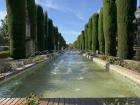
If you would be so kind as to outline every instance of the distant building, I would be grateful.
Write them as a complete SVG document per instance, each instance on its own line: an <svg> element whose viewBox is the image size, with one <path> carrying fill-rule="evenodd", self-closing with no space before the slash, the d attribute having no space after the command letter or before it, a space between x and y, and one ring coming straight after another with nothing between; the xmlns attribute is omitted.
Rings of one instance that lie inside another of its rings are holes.
<svg viewBox="0 0 140 105"><path fill-rule="evenodd" d="M135 32L134 43L135 59L140 60L140 6L135 13L135 15L136 19L133 21L134 23Z"/></svg>

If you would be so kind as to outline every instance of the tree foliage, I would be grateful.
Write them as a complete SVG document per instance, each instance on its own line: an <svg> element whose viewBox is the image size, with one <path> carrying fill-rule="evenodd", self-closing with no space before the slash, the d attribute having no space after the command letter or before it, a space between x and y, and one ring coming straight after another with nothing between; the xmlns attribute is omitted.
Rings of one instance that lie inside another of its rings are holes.
<svg viewBox="0 0 140 105"><path fill-rule="evenodd" d="M7 16L5 18L1 20L0 33L0 46L9 46L9 42L8 29Z"/></svg>
<svg viewBox="0 0 140 105"><path fill-rule="evenodd" d="M132 58L133 56L133 34L134 36L132 25L133 27L132 23L134 18L134 13L136 9L137 0L117 0L117 17L118 33L118 56L122 58Z"/></svg>
<svg viewBox="0 0 140 105"><path fill-rule="evenodd" d="M44 37L44 15L42 7L39 5L37 7L37 47L38 51L42 51L46 48L45 47L44 44L45 46Z"/></svg>
<svg viewBox="0 0 140 105"><path fill-rule="evenodd" d="M26 0L6 0L7 9L8 25L8 33L10 37L10 54L13 58L18 59L25 58L26 54L25 42L26 26Z"/></svg>
<svg viewBox="0 0 140 105"><path fill-rule="evenodd" d="M92 28L93 26L92 33L92 51L95 52L96 52L96 49L97 51L99 47L98 38L98 15L99 17L98 13L94 13L96 14L93 14L92 19Z"/></svg>
<svg viewBox="0 0 140 105"><path fill-rule="evenodd" d="M105 54L107 55L116 56L116 35L117 31L116 26L117 28L116 11L116 5L115 0L103 0L103 28L105 39Z"/></svg>
<svg viewBox="0 0 140 105"><path fill-rule="evenodd" d="M99 45L99 49L100 53L104 54L105 52L105 43L104 38L103 25L103 9L101 8L99 16L98 25L98 37Z"/></svg>

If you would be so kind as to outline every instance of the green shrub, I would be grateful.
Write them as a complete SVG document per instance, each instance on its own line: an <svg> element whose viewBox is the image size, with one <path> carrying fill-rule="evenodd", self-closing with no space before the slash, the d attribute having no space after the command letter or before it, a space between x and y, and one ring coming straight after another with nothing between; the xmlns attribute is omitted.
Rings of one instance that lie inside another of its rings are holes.
<svg viewBox="0 0 140 105"><path fill-rule="evenodd" d="M138 72L140 72L140 62L136 61L131 61L133 60L129 61L125 60L121 58L110 56L103 55L99 55L98 57L103 60L105 60L111 64L113 64L118 65L131 70Z"/></svg>
<svg viewBox="0 0 140 105"><path fill-rule="evenodd" d="M0 53L0 58L6 58L10 56L10 55L9 51L3 51L1 52Z"/></svg>
<svg viewBox="0 0 140 105"><path fill-rule="evenodd" d="M134 70L135 71L140 72L140 62L134 61L124 61L127 63L123 66L126 67L128 69Z"/></svg>
<svg viewBox="0 0 140 105"><path fill-rule="evenodd" d="M117 57L109 56L108 55L107 61L112 64L118 65L124 67L125 63L123 59Z"/></svg>
<svg viewBox="0 0 140 105"><path fill-rule="evenodd" d="M98 57L103 60L107 60L108 56L106 55L99 55Z"/></svg>
<svg viewBox="0 0 140 105"><path fill-rule="evenodd" d="M31 95L27 96L25 100L22 105L39 105L40 104L39 100L40 101L39 97L33 94L29 94Z"/></svg>
<svg viewBox="0 0 140 105"><path fill-rule="evenodd" d="M136 105L136 102L134 101L129 101L125 99L118 99L110 100L112 99L108 100L106 101L108 102L103 102L103 104L101 105ZM111 101L112 101L112 102L111 103Z"/></svg>

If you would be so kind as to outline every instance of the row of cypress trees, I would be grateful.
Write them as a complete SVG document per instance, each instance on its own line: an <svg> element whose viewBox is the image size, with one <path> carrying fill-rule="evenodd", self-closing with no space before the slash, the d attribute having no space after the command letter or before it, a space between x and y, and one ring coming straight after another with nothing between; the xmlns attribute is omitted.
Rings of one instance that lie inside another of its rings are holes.
<svg viewBox="0 0 140 105"><path fill-rule="evenodd" d="M76 41L74 43L75 47L82 50L91 51L95 53L97 49L101 54L103 54L111 56L117 56L121 58L127 58L131 59L133 56L133 40L134 34L132 25L134 17L134 14L136 10L137 0L103 0L103 7L101 8L99 13L94 13L90 18L84 29L78 37Z"/></svg>
<svg viewBox="0 0 140 105"><path fill-rule="evenodd" d="M54 26L53 21L50 19L48 17L47 11L43 11L43 9L40 5L36 5L35 2L35 0L6 0L7 11L8 21L8 33L10 37L10 51L11 57L13 57L15 59L21 59L26 57L26 32L27 16L29 19L30 29L31 39L33 40L34 48L35 46L35 51L42 51L46 50L50 51L55 50L59 50L63 47L66 46L66 43L63 37L56 26Z"/></svg>

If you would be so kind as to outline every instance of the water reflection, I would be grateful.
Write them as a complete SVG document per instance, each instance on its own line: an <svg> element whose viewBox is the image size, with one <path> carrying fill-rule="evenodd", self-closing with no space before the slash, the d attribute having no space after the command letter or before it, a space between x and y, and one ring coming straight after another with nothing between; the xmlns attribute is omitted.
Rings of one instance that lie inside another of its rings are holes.
<svg viewBox="0 0 140 105"><path fill-rule="evenodd" d="M127 83L125 83L115 78L107 71L103 68L93 62L86 59L76 52L66 52L66 53L59 57L51 63L48 65L39 66L36 71L32 71L25 74L21 76L19 76L12 80L0 86L0 97L23 97L27 95L32 92L34 92L39 95L45 98L50 97L48 98L61 97L80 97L78 98L87 97L120 97L125 96L134 97L137 95L128 87Z"/></svg>

